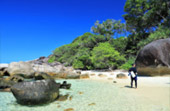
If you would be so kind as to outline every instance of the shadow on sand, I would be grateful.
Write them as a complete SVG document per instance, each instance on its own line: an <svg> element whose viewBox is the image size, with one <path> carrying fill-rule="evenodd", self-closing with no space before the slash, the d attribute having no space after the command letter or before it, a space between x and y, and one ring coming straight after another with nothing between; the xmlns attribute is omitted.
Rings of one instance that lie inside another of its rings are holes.
<svg viewBox="0 0 170 111"><path fill-rule="evenodd" d="M131 88L131 86L127 85L123 87L127 88Z"/></svg>

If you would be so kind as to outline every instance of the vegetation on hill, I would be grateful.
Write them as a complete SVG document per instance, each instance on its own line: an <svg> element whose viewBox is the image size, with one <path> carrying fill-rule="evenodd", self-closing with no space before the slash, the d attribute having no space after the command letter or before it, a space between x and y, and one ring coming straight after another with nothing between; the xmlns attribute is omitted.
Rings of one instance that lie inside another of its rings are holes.
<svg viewBox="0 0 170 111"><path fill-rule="evenodd" d="M56 61L63 63L67 66L72 66L76 69L115 69L117 68L128 69L135 60L135 57L141 48L147 44L155 40L170 37L170 0L127 0L124 7L124 11L127 13L123 15L126 22L127 23L123 23L119 20L109 19L105 21L101 22L97 20L92 28L91 26L92 33L88 32L78 37L71 43L57 48L53 51L53 55L49 59L49 63Z"/></svg>

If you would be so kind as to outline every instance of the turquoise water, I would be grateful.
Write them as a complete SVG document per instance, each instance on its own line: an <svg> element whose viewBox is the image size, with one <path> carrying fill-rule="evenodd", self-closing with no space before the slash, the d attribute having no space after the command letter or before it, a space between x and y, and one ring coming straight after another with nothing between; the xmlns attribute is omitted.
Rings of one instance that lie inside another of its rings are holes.
<svg viewBox="0 0 170 111"><path fill-rule="evenodd" d="M153 104L145 99L140 98L137 96L133 96L131 95L123 88L118 87L116 84L112 83L88 80L67 80L67 82L72 84L72 86L70 90L66 90L62 89L60 90L60 94L64 95L69 94L69 98L72 97L72 99L68 99L65 101L55 101L49 104L40 106L24 106L17 104L15 99L12 93L4 92L0 92L0 111L64 111L65 109L72 108L76 111L169 111L169 108L166 107L162 105ZM57 82L61 82L65 80L63 80L57 80Z"/></svg>

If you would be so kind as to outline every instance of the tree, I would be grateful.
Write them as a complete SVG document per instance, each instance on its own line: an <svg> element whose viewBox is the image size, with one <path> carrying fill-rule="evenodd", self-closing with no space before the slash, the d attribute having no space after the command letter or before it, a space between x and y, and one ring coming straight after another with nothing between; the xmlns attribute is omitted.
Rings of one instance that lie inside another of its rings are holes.
<svg viewBox="0 0 170 111"><path fill-rule="evenodd" d="M88 48L81 48L77 50L79 51L75 54L74 58L73 67L76 69L88 69L89 67L90 65L91 67L90 53L90 49Z"/></svg>
<svg viewBox="0 0 170 111"><path fill-rule="evenodd" d="M170 1L168 0L127 0L125 6L124 5L124 10L126 13L127 14L123 15L126 21L127 28L130 32L135 34L138 37L143 40L144 39L148 37L149 33L153 32L158 26L159 25L161 24L166 26L169 21L168 17L170 16L170 11L169 13L170 7Z"/></svg>
<svg viewBox="0 0 170 111"><path fill-rule="evenodd" d="M140 48L138 44L139 42L143 41L149 37L151 33L152 33L160 27L160 26L165 28L163 29L170 28L170 1L168 0L127 0L124 7L124 11L127 13L124 15L123 16L126 21L126 27L127 29L130 33L128 37L127 45L126 50L126 55L136 55L138 51Z"/></svg>
<svg viewBox="0 0 170 111"><path fill-rule="evenodd" d="M160 26L155 32L150 34L148 38L144 40L139 42L138 45L137 45L139 49L143 48L143 47L151 42L156 40L161 39L169 38L170 36L170 29L165 27Z"/></svg>
<svg viewBox="0 0 170 111"><path fill-rule="evenodd" d="M116 34L121 34L126 32L125 24L121 23L120 19L119 21L117 21L113 19L106 19L108 20L104 21L100 24L101 23L97 20L95 23L95 25L91 27L92 32L94 32L96 34L104 35L107 40L108 40Z"/></svg>
<svg viewBox="0 0 170 111"><path fill-rule="evenodd" d="M114 69L116 68L125 61L125 60L124 56L120 55L120 53L113 48L108 42L104 42L106 43L101 43L97 45L99 46L95 47L94 48L91 53L92 54L91 58L93 65L95 69L106 69L110 68Z"/></svg>
<svg viewBox="0 0 170 111"><path fill-rule="evenodd" d="M109 43L113 46L112 47L116 48L114 49L116 50L121 54L123 54L121 55L125 54L125 49L127 45L127 42L128 38L124 37L120 37L116 39L112 39Z"/></svg>

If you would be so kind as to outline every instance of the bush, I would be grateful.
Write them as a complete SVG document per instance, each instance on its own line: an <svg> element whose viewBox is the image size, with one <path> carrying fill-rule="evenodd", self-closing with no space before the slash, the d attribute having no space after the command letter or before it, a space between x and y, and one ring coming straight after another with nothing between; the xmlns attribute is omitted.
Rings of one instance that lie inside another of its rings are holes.
<svg viewBox="0 0 170 111"><path fill-rule="evenodd" d="M124 56L121 56L119 52L114 49L108 42L104 42L106 43L101 43L96 47L93 49L91 53L92 55L91 59L93 64L94 68L99 69L103 69L114 68L114 69L116 68L125 61L125 60Z"/></svg>
<svg viewBox="0 0 170 111"><path fill-rule="evenodd" d="M125 53L125 49L127 45L127 38L123 37L119 37L121 38L113 39L111 40L110 43L120 54L124 54Z"/></svg>
<svg viewBox="0 0 170 111"><path fill-rule="evenodd" d="M84 66L83 62L79 60L75 60L73 63L73 68L78 69L83 69L84 67Z"/></svg>
<svg viewBox="0 0 170 111"><path fill-rule="evenodd" d="M159 30L157 30L153 33L150 34L148 38L138 43L138 48L140 48L140 49L144 47L146 45L155 40L169 38L170 36L170 29L168 28L164 28L160 26L158 29Z"/></svg>
<svg viewBox="0 0 170 111"><path fill-rule="evenodd" d="M55 56L51 56L48 60L48 63L51 63L55 61L56 57Z"/></svg>
<svg viewBox="0 0 170 111"><path fill-rule="evenodd" d="M135 57L131 57L125 62L126 63L122 65L118 68L127 70L132 67L132 65L135 61Z"/></svg>

